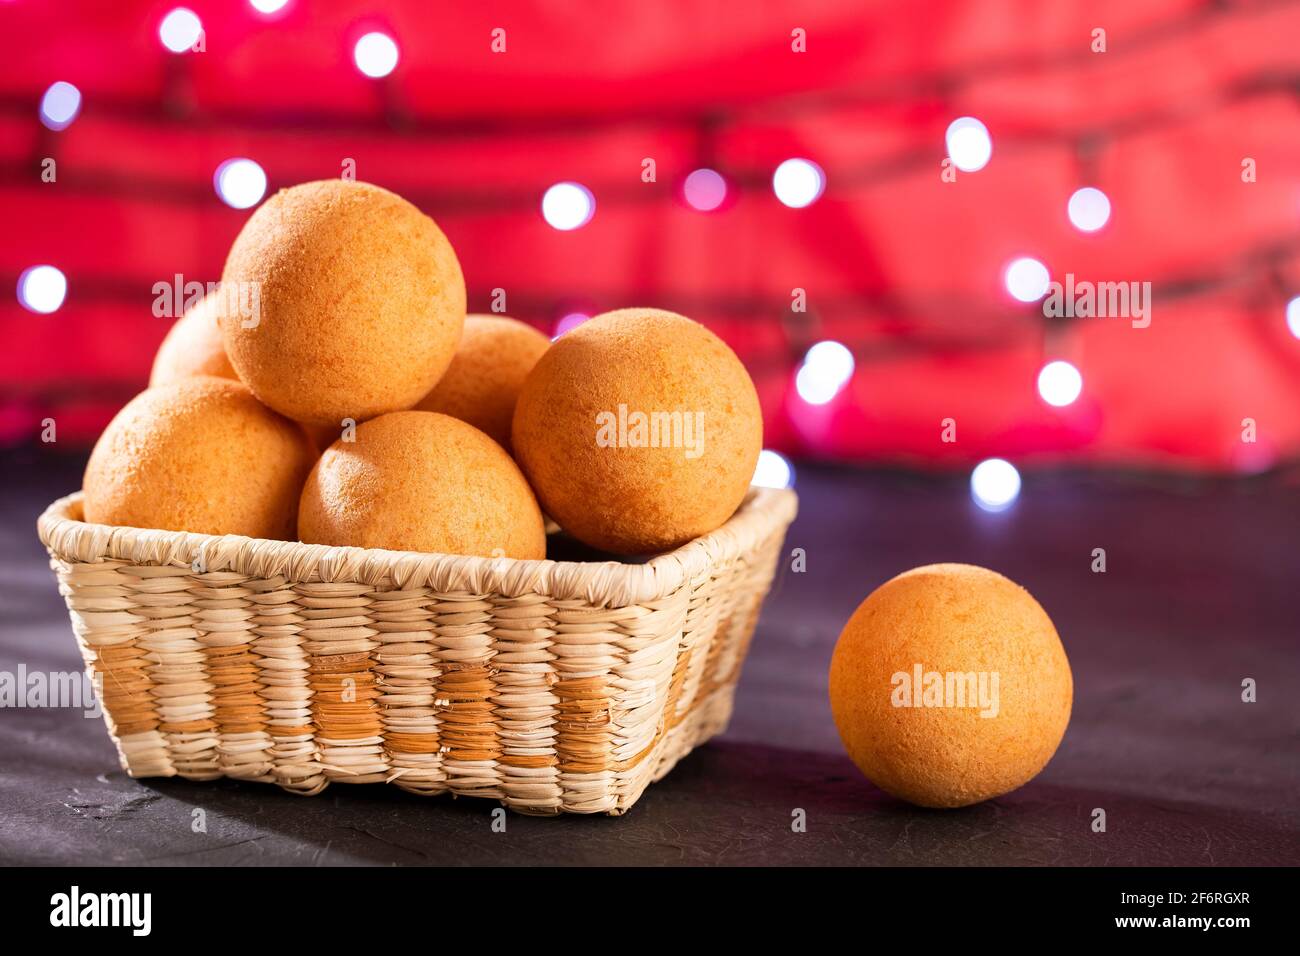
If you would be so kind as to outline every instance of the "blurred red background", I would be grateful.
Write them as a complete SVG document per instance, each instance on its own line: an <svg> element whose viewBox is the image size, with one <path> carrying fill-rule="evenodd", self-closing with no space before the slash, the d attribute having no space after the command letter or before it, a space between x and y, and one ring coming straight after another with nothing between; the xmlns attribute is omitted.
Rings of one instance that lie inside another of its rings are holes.
<svg viewBox="0 0 1300 956"><path fill-rule="evenodd" d="M358 177L396 190L436 217L461 254L472 311L489 311L493 289L505 289L508 312L553 334L564 316L638 304L676 309L709 325L732 345L754 374L764 404L768 445L801 456L953 468L995 454L1031 464L1061 460L1253 473L1300 456L1300 305L1292 333L1286 303L1300 293L1300 4L1285 2L951 0L935 3L692 3L685 0L452 4L293 0L270 16L243 2L186 1L203 25L203 52L170 53L159 41L159 23L178 3L0 1L0 274L8 291L0 299L0 436L6 444L36 441L43 417L57 419L60 443L86 443L146 380L153 353L171 321L151 313L157 281L218 279L226 250L249 212L225 206L212 184L216 167L234 156L254 159L273 189L339 174L351 158ZM1150 327L1115 318L1047 321L1040 303L1018 303L1003 286L1004 267L1019 255L1041 260L1053 278L1153 283ZM795 382L808 347L823 339L845 344L856 370L823 404L804 401ZM992 134L993 157L980 171L944 176L945 129L957 117L977 116ZM591 222L569 232L550 227L540 212L545 189L561 180L582 183L596 199ZM805 208L788 208L773 195L773 170L795 156L824 169L825 192ZM14 293L26 268L53 264L67 277L67 300L50 315L29 312ZM1057 357L1073 362L1084 379L1079 400L1056 409L1037 394L1038 370ZM395 38L401 59L391 75L372 80L352 63L356 39L374 29ZM1095 234L1078 231L1067 216L1067 199L1082 185L1105 191L1113 214ZM683 199L683 178L703 166L727 179L727 200L715 211L696 211ZM60 132L40 122L41 97L56 80L76 85L81 112ZM942 419L956 420L957 442L941 442ZM505 29L506 52L492 52L493 28ZM41 181L44 159L56 160L56 181ZM655 160L656 181L643 182L644 159ZM805 290L807 312L793 310L795 290Z"/></svg>

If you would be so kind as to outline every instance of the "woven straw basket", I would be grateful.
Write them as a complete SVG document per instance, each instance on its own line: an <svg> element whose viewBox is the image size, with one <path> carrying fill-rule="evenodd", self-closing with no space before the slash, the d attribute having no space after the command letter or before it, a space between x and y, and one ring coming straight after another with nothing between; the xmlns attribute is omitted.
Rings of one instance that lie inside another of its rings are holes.
<svg viewBox="0 0 1300 956"><path fill-rule="evenodd" d="M719 530L642 564L527 561L394 552L85 524L79 494L55 501L39 519L38 531L51 556L87 667L99 681L106 720L125 770L133 776L231 777L272 783L301 794L317 794L331 782L388 782L417 793L489 797L525 813L622 813L691 749L723 730L731 713L735 683L796 502L791 491L753 488L739 511Z"/></svg>

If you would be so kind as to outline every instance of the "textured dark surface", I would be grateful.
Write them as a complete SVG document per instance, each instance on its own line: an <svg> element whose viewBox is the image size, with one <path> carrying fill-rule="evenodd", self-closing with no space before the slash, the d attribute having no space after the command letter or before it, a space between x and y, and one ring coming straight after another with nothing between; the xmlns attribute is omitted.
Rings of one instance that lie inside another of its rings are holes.
<svg viewBox="0 0 1300 956"><path fill-rule="evenodd" d="M493 832L493 802L418 798L392 788L333 786L317 798L294 797L273 787L232 782L132 781L122 773L101 722L70 709L0 709L0 861L12 863L298 864L547 863L654 864L1300 864L1300 486L1278 479L1233 484L1069 475L1029 475L1017 509L997 517L975 512L960 478L924 479L803 468L798 478L802 512L786 544L807 551L806 573L781 572L759 626L728 734L689 757L623 818L506 818L505 833ZM1027 586L1054 617L1075 671L1076 698L1072 723L1054 760L1034 782L1009 796L961 811L916 810L878 793L843 756L825 699L826 669L837 632L853 608L873 587L902 569L939 560L969 561L1000 570ZM81 462L28 454L6 458L0 553L0 671L65 671L81 666L63 604L33 526L47 500L77 487ZM1258 680L1258 703L1241 703L1241 681ZM1107 549L1107 573L1090 572L1093 548ZM1107 833L1089 828L1095 807L1107 811ZM806 833L790 828L796 809L806 812Z"/></svg>

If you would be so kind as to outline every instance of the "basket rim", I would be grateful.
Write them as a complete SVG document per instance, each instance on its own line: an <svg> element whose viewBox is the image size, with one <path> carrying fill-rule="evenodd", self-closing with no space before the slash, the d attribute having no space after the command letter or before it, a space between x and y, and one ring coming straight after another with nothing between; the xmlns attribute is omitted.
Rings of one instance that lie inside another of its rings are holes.
<svg viewBox="0 0 1300 956"><path fill-rule="evenodd" d="M753 486L734 515L718 529L639 564L495 558L368 549L174 531L93 524L82 520L82 491L53 501L37 520L38 535L52 557L80 565L116 560L135 565L190 567L200 554L208 572L232 572L262 579L281 577L294 584L331 583L392 587L400 590L427 586L441 593L464 592L518 597L532 594L611 607L640 604L666 597L713 564L753 550L790 524L797 511L797 495L791 490Z"/></svg>

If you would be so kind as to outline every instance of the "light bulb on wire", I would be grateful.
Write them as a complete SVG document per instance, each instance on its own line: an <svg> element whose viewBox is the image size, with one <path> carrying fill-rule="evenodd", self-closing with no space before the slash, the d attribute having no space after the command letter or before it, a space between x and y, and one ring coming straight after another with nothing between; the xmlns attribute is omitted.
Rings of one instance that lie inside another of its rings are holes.
<svg viewBox="0 0 1300 956"><path fill-rule="evenodd" d="M159 38L166 49L175 54L182 54L191 50L204 34L201 21L196 13L188 8L179 7L168 12L161 22L159 28Z"/></svg>
<svg viewBox="0 0 1300 956"><path fill-rule="evenodd" d="M971 495L976 504L983 510L995 513L1004 511L1011 507L1018 497L1021 487L1021 478L1017 469L1009 462L1000 458L991 458L980 462L972 471L970 482Z"/></svg>
<svg viewBox="0 0 1300 956"><path fill-rule="evenodd" d="M251 159L243 158L233 158L225 161L219 165L214 175L214 186L219 197L228 205L236 209L247 209L257 204L265 194L267 186L267 177L261 166Z"/></svg>
<svg viewBox="0 0 1300 956"><path fill-rule="evenodd" d="M396 41L390 36L381 32L370 32L359 38L354 47L354 62L358 69L367 77L378 79L391 74L399 62L400 54Z"/></svg>
<svg viewBox="0 0 1300 956"><path fill-rule="evenodd" d="M824 192L826 184L825 173L819 165L807 159L799 158L792 158L784 161L777 167L773 175L772 185L775 195L782 204L791 208L804 208L818 200Z"/></svg>
<svg viewBox="0 0 1300 956"><path fill-rule="evenodd" d="M1004 272L1004 281L1006 289L1011 296L1021 302L1030 303L1037 301L1048 293L1050 281L1050 274L1046 266L1040 261L1031 257L1020 257L1009 263Z"/></svg>
<svg viewBox="0 0 1300 956"><path fill-rule="evenodd" d="M823 340L809 348L796 375L796 391L804 402L813 405L823 405L831 401L851 379L855 369L855 361L851 351L841 343L833 340Z"/></svg>
<svg viewBox="0 0 1300 956"><path fill-rule="evenodd" d="M67 280L63 273L55 266L42 264L30 267L23 271L19 278L17 292L19 302L25 309L40 314L49 314L58 310L63 303L67 292Z"/></svg>
<svg viewBox="0 0 1300 956"><path fill-rule="evenodd" d="M727 185L722 175L710 168L698 168L691 172L686 178L683 184L683 196L688 205L699 211L713 211L723 204L727 194Z"/></svg>
<svg viewBox="0 0 1300 956"><path fill-rule="evenodd" d="M561 231L569 231L582 227L593 218L595 207L595 200L591 191L579 183L566 181L555 184L548 188L543 197L541 206L543 218L552 227Z"/></svg>
<svg viewBox="0 0 1300 956"><path fill-rule="evenodd" d="M589 320L590 315L580 311L569 311L560 317L555 326L552 341L554 341L569 331Z"/></svg>
<svg viewBox="0 0 1300 956"><path fill-rule="evenodd" d="M1094 187L1083 187L1073 193L1067 202L1067 213L1072 224L1082 232L1094 232L1102 228L1110 218L1111 210L1110 200L1103 191Z"/></svg>
<svg viewBox="0 0 1300 956"><path fill-rule="evenodd" d="M977 172L990 161L993 147L990 134L984 123L974 117L964 116L951 122L945 133L945 144L948 155L954 166L962 172Z"/></svg>
<svg viewBox="0 0 1300 956"><path fill-rule="evenodd" d="M1055 360L1048 363L1041 369L1037 381L1037 386L1040 397L1049 404L1055 407L1065 407L1076 401L1082 392L1083 382L1081 374L1073 364L1063 360Z"/></svg>
<svg viewBox="0 0 1300 956"><path fill-rule="evenodd" d="M763 449L760 453L752 479L751 484L762 487L777 489L791 487L794 482L794 471L790 461L777 452L770 449Z"/></svg>
<svg viewBox="0 0 1300 956"><path fill-rule="evenodd" d="M1288 328L1293 336L1300 340L1300 295L1291 299L1286 306L1286 321Z"/></svg>
<svg viewBox="0 0 1300 956"><path fill-rule="evenodd" d="M79 113L82 98L80 92L76 86L65 81L56 81L46 91L42 98L39 113L42 123L48 128L54 131L60 131L68 127Z"/></svg>

